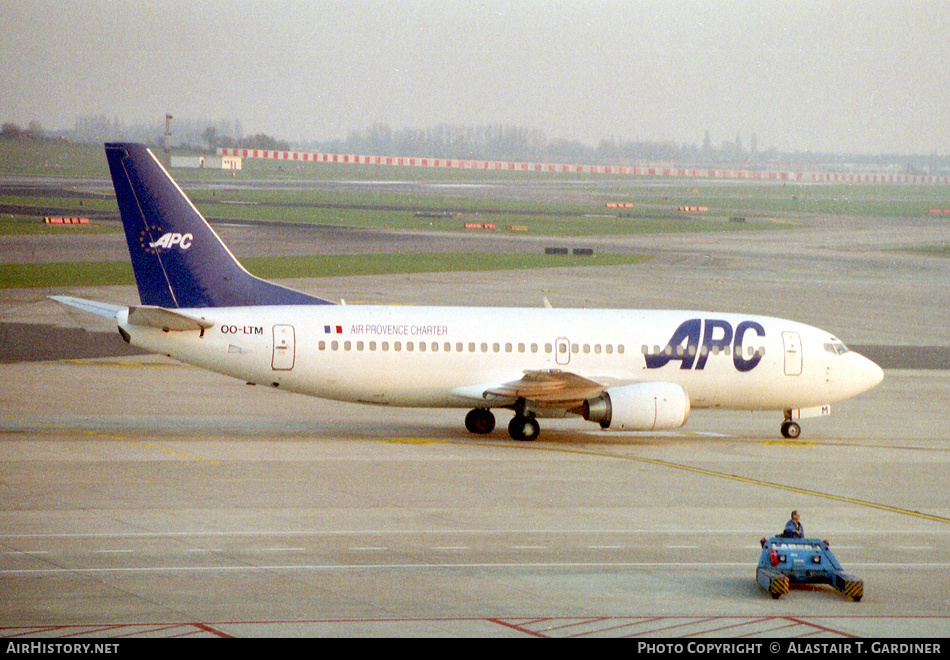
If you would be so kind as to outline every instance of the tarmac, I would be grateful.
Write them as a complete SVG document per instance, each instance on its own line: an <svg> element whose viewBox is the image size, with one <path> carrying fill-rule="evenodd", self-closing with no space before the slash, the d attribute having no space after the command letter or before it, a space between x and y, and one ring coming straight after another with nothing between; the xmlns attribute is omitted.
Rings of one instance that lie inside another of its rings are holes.
<svg viewBox="0 0 950 660"><path fill-rule="evenodd" d="M348 303L540 306L545 296L558 307L677 307L778 315L829 329L850 345L889 356L883 384L859 398L834 405L832 416L803 421L803 435L793 442L778 435L781 414L694 411L686 428L664 434L612 434L580 420L545 420L540 441L519 444L501 430L475 439L463 429L464 411L412 410L342 404L247 385L157 356L91 348L115 331L99 320L67 311L44 297L56 292L122 303L138 302L133 286L0 291L0 325L19 346L0 368L0 636L155 637L799 637L946 637L950 627L949 494L950 426L948 348L950 261L898 249L950 241L950 228L931 218L848 219L812 217L776 231L602 238L560 243L649 253L654 260L638 266L311 279L288 284ZM754 582L760 539L779 532L792 509L800 510L807 535L827 539L844 568L864 580L864 598L857 604L827 586L799 587L775 601ZM274 249L280 228L226 225L217 229L239 257ZM398 237L407 249L458 249L469 236L436 234ZM479 249L538 249L555 239L479 239ZM349 244L377 252L391 237L375 230Z"/></svg>

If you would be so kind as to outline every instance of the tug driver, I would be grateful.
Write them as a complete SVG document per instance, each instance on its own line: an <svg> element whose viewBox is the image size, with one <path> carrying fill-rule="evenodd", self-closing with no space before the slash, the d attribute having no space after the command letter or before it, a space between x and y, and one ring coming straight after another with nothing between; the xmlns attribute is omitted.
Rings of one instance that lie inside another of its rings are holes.
<svg viewBox="0 0 950 660"><path fill-rule="evenodd" d="M803 526L800 521L800 513L796 510L792 510L790 519L786 524L782 535L783 537L800 538L804 538L804 533Z"/></svg>

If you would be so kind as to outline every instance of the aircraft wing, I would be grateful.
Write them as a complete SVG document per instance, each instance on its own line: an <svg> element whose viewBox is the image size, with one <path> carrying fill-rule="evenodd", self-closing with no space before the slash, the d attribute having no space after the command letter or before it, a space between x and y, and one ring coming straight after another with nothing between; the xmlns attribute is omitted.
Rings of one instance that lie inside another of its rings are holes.
<svg viewBox="0 0 950 660"><path fill-rule="evenodd" d="M544 406L570 408L579 405L585 400L599 395L607 386L574 373L555 369L548 370L531 370L525 371L522 379L486 388L482 396L487 399L524 399Z"/></svg>

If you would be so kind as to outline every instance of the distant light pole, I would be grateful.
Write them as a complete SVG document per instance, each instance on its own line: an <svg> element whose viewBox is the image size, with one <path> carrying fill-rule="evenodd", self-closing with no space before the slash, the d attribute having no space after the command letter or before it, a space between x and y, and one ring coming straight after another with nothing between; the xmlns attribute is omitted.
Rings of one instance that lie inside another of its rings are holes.
<svg viewBox="0 0 950 660"><path fill-rule="evenodd" d="M166 156L166 165L170 168L170 121L174 118L170 113L166 113L165 118L164 148Z"/></svg>

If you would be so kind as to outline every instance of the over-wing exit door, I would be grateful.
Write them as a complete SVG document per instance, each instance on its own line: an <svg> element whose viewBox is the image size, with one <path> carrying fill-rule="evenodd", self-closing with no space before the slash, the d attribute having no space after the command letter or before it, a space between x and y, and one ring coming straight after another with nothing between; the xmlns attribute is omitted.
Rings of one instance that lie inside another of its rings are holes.
<svg viewBox="0 0 950 660"><path fill-rule="evenodd" d="M275 325L273 328L273 344L272 369L277 370L292 370L294 365L295 357L295 337L293 325Z"/></svg>

